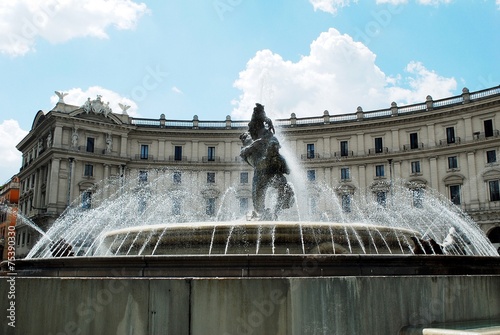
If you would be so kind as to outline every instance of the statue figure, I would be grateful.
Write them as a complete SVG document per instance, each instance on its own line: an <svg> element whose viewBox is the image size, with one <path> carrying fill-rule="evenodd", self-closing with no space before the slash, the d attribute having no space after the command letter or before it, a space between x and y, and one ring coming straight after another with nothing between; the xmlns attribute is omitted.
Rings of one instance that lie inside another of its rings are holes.
<svg viewBox="0 0 500 335"><path fill-rule="evenodd" d="M58 97L59 98L58 103L64 103L64 97L68 95L68 93L57 91L55 91L55 93Z"/></svg>
<svg viewBox="0 0 500 335"><path fill-rule="evenodd" d="M112 135L108 133L106 136L106 153L111 153L112 151Z"/></svg>
<svg viewBox="0 0 500 335"><path fill-rule="evenodd" d="M76 128L73 129L72 138L72 148L77 148L78 144L78 133Z"/></svg>
<svg viewBox="0 0 500 335"><path fill-rule="evenodd" d="M52 144L52 135L50 130L49 132L46 140L47 148L50 148Z"/></svg>
<svg viewBox="0 0 500 335"><path fill-rule="evenodd" d="M271 120L266 116L263 105L257 103L252 115L248 131L240 135L240 139L243 145L240 155L248 164L254 168L254 175L252 183L252 196L254 211L251 218L263 220L276 220L279 213L284 209L290 208L293 204L294 200L294 194L291 186L284 175L291 173L285 159L279 152L280 146L278 139L274 135L275 131ZM265 197L267 189L271 186L278 191L278 200L273 210L265 208Z"/></svg>

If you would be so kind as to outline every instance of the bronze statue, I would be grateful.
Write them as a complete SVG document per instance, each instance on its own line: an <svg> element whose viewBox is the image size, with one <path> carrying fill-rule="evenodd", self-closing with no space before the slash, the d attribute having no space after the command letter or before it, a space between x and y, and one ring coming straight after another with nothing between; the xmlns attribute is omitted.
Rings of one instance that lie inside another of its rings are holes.
<svg viewBox="0 0 500 335"><path fill-rule="evenodd" d="M240 155L248 164L254 168L254 175L252 185L252 196L254 211L251 218L263 220L276 220L279 213L284 209L290 208L293 204L294 200L294 194L291 186L284 175L291 173L285 159L279 152L280 146L278 139L274 136L275 130L271 120L266 115L263 105L257 103L254 109L251 120L248 124L249 128L248 132L239 135L243 145ZM265 197L267 189L271 186L278 191L278 200L273 210L265 208Z"/></svg>

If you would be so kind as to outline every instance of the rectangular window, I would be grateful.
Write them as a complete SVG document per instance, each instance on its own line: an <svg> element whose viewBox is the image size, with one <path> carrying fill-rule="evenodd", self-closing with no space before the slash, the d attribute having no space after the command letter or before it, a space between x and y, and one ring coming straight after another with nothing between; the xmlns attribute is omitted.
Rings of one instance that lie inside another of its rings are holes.
<svg viewBox="0 0 500 335"><path fill-rule="evenodd" d="M208 161L215 161L215 147L208 147Z"/></svg>
<svg viewBox="0 0 500 335"><path fill-rule="evenodd" d="M243 184L247 184L248 182L248 176L249 178L248 172L241 172L240 175L240 183Z"/></svg>
<svg viewBox="0 0 500 335"><path fill-rule="evenodd" d="M495 181L489 181L489 185L490 201L500 201L500 194L499 181L497 180L493 180Z"/></svg>
<svg viewBox="0 0 500 335"><path fill-rule="evenodd" d="M410 133L410 149L418 149L418 134L416 133Z"/></svg>
<svg viewBox="0 0 500 335"><path fill-rule="evenodd" d="M139 170L139 182L147 182L148 178L148 172L146 171L141 170L140 172Z"/></svg>
<svg viewBox="0 0 500 335"><path fill-rule="evenodd" d="M424 193L423 189L417 188L419 189L414 189L412 190L413 200L413 206L416 208L422 208L423 206L423 199Z"/></svg>
<svg viewBox="0 0 500 335"><path fill-rule="evenodd" d="M347 156L349 155L348 142L349 141L341 141L340 144L340 150L341 156Z"/></svg>
<svg viewBox="0 0 500 335"><path fill-rule="evenodd" d="M450 199L455 205L459 205L461 204L460 191L460 185L452 185L449 187L450 193Z"/></svg>
<svg viewBox="0 0 500 335"><path fill-rule="evenodd" d="M379 205L385 208L386 206L386 195L387 195L385 191L380 191L376 193L376 200Z"/></svg>
<svg viewBox="0 0 500 335"><path fill-rule="evenodd" d="M315 171L316 170L307 170L307 180L310 182L315 181L316 176Z"/></svg>
<svg viewBox="0 0 500 335"><path fill-rule="evenodd" d="M496 150L490 150L486 152L487 158L487 163L495 163L496 161Z"/></svg>
<svg viewBox="0 0 500 335"><path fill-rule="evenodd" d="M84 167L84 176L88 177L92 177L93 175L93 165L91 164L85 164Z"/></svg>
<svg viewBox="0 0 500 335"><path fill-rule="evenodd" d="M383 141L382 137L378 137L374 139L375 143L375 153L382 153L383 151Z"/></svg>
<svg viewBox="0 0 500 335"><path fill-rule="evenodd" d="M411 162L411 173L413 174L417 174L421 172L420 167L420 161L415 161Z"/></svg>
<svg viewBox="0 0 500 335"><path fill-rule="evenodd" d="M90 209L91 207L91 202L92 194L90 191L86 191L82 193L82 208L86 209Z"/></svg>
<svg viewBox="0 0 500 335"><path fill-rule="evenodd" d="M177 161L181 161L182 159L182 146L175 146L174 149L174 160Z"/></svg>
<svg viewBox="0 0 500 335"><path fill-rule="evenodd" d="M206 214L210 216L214 216L216 212L216 208L215 203L216 203L215 198L208 198L206 202Z"/></svg>
<svg viewBox="0 0 500 335"><path fill-rule="evenodd" d="M351 211L351 195L349 194L343 194L341 199L342 203L341 202L342 207L342 211L346 213L352 212Z"/></svg>
<svg viewBox="0 0 500 335"><path fill-rule="evenodd" d="M350 178L350 173L349 168L341 168L341 180L349 180Z"/></svg>
<svg viewBox="0 0 500 335"><path fill-rule="evenodd" d="M173 182L177 184L181 183L182 181L182 173L179 171L175 171L173 174Z"/></svg>
<svg viewBox="0 0 500 335"><path fill-rule="evenodd" d="M376 165L376 177L384 177L384 165Z"/></svg>
<svg viewBox="0 0 500 335"><path fill-rule="evenodd" d="M446 134L447 138L446 139L448 144L455 143L455 134L454 127L447 127L446 130Z"/></svg>
<svg viewBox="0 0 500 335"><path fill-rule="evenodd" d="M147 145L141 145L140 158L141 159L148 159L149 153L149 146Z"/></svg>
<svg viewBox="0 0 500 335"><path fill-rule="evenodd" d="M489 120L484 120L484 125L485 137L490 137L494 135L493 127L493 123L491 119Z"/></svg>
<svg viewBox="0 0 500 335"><path fill-rule="evenodd" d="M448 168L451 169L457 169L458 167L458 163L457 156L450 156L452 157L448 157Z"/></svg>
<svg viewBox="0 0 500 335"><path fill-rule="evenodd" d="M307 144L307 157L308 159L312 159L315 158L315 145L313 144Z"/></svg>
<svg viewBox="0 0 500 335"><path fill-rule="evenodd" d="M239 206L240 214L246 214L248 211L248 198L240 198L239 201Z"/></svg>
<svg viewBox="0 0 500 335"><path fill-rule="evenodd" d="M91 137L89 137L87 138L87 142L86 151L88 152L92 152L93 154L94 150L94 145L95 139Z"/></svg>
<svg viewBox="0 0 500 335"><path fill-rule="evenodd" d="M215 172L207 172L207 183L215 183Z"/></svg>

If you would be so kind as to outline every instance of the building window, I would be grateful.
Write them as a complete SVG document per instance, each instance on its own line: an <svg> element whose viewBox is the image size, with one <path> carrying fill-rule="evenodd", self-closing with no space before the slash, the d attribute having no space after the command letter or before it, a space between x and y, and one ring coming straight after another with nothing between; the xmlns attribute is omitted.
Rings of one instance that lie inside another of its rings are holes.
<svg viewBox="0 0 500 335"><path fill-rule="evenodd" d="M206 214L210 216L214 216L216 212L216 208L215 203L216 203L215 198L208 198L206 202Z"/></svg>
<svg viewBox="0 0 500 335"><path fill-rule="evenodd" d="M447 127L446 130L446 139L448 144L455 143L455 132L454 127Z"/></svg>
<svg viewBox="0 0 500 335"><path fill-rule="evenodd" d="M420 161L412 161L411 164L411 173L413 174L417 174L421 172L420 165Z"/></svg>
<svg viewBox="0 0 500 335"><path fill-rule="evenodd" d="M495 163L496 161L496 150L488 150L490 151L486 151L487 161L487 163Z"/></svg>
<svg viewBox="0 0 500 335"><path fill-rule="evenodd" d="M448 157L448 169L457 169L458 167L458 161L457 156L450 156L452 157Z"/></svg>
<svg viewBox="0 0 500 335"><path fill-rule="evenodd" d="M182 173L179 171L175 171L173 174L173 182L177 184L181 183L182 181Z"/></svg>
<svg viewBox="0 0 500 335"><path fill-rule="evenodd" d="M143 170L139 171L139 182L143 183L147 182L148 178L148 172Z"/></svg>
<svg viewBox="0 0 500 335"><path fill-rule="evenodd" d="M385 208L386 206L387 193L384 191L378 191L376 194L376 200L377 202L380 206Z"/></svg>
<svg viewBox="0 0 500 335"><path fill-rule="evenodd" d="M490 137L494 135L493 124L493 123L491 119L489 120L484 120L484 125L485 137Z"/></svg>
<svg viewBox="0 0 500 335"><path fill-rule="evenodd" d="M172 215L181 215L181 199L176 197L172 199Z"/></svg>
<svg viewBox="0 0 500 335"><path fill-rule="evenodd" d="M349 180L350 178L350 172L349 168L341 168L341 180Z"/></svg>
<svg viewBox="0 0 500 335"><path fill-rule="evenodd" d="M315 145L313 144L307 144L307 157L308 159L312 159L315 158Z"/></svg>
<svg viewBox="0 0 500 335"><path fill-rule="evenodd" d="M82 208L86 209L90 209L91 207L91 202L92 194L90 191L86 191L82 193Z"/></svg>
<svg viewBox="0 0 500 335"><path fill-rule="evenodd" d="M89 137L87 138L87 142L86 151L88 152L92 152L93 154L94 150L94 145L95 139L91 137Z"/></svg>
<svg viewBox="0 0 500 335"><path fill-rule="evenodd" d="M418 149L418 134L416 133L410 133L410 149Z"/></svg>
<svg viewBox="0 0 500 335"><path fill-rule="evenodd" d="M489 185L490 201L500 201L500 194L499 181L497 180L493 180L495 181L489 181Z"/></svg>
<svg viewBox="0 0 500 335"><path fill-rule="evenodd" d="M340 152L341 156L348 156L349 152L348 145L348 141L341 141L340 144Z"/></svg>
<svg viewBox="0 0 500 335"><path fill-rule="evenodd" d="M208 161L215 161L215 147L208 147Z"/></svg>
<svg viewBox="0 0 500 335"><path fill-rule="evenodd" d="M242 184L246 184L248 183L248 179L249 175L248 172L241 172L240 175L240 183Z"/></svg>
<svg viewBox="0 0 500 335"><path fill-rule="evenodd" d="M384 165L376 165L375 169L376 171L376 177L384 177Z"/></svg>
<svg viewBox="0 0 500 335"><path fill-rule="evenodd" d="M455 205L459 205L461 204L460 191L460 185L452 185L449 187L450 193L450 199Z"/></svg>
<svg viewBox="0 0 500 335"><path fill-rule="evenodd" d="M351 198L352 198L351 194L343 194L341 200L342 210L344 213L348 213L351 212Z"/></svg>
<svg viewBox="0 0 500 335"><path fill-rule="evenodd" d="M412 190L413 202L413 206L416 208L422 208L423 206L423 199L424 193L423 189L419 188Z"/></svg>
<svg viewBox="0 0 500 335"><path fill-rule="evenodd" d="M177 161L181 161L182 159L182 146L175 146L174 149L174 160Z"/></svg>
<svg viewBox="0 0 500 335"><path fill-rule="evenodd" d="M93 175L93 165L91 164L85 164L84 167L84 176L87 177L92 177Z"/></svg>
<svg viewBox="0 0 500 335"><path fill-rule="evenodd" d="M215 172L207 172L207 183L215 183Z"/></svg>
<svg viewBox="0 0 500 335"><path fill-rule="evenodd" d="M240 198L239 201L239 206L240 214L246 214L248 211L248 198Z"/></svg>
<svg viewBox="0 0 500 335"><path fill-rule="evenodd" d="M374 139L375 143L375 153L382 153L383 151L383 142L382 137L378 137Z"/></svg>
<svg viewBox="0 0 500 335"><path fill-rule="evenodd" d="M149 153L149 146L147 145L141 145L140 158L141 159L148 159Z"/></svg>
<svg viewBox="0 0 500 335"><path fill-rule="evenodd" d="M316 177L315 170L307 170L307 179L310 183L311 182L315 181Z"/></svg>

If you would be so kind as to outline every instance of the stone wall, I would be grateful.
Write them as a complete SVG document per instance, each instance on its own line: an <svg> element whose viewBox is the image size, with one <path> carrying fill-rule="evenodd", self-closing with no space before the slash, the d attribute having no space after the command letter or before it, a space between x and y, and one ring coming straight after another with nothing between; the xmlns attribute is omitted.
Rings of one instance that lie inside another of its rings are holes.
<svg viewBox="0 0 500 335"><path fill-rule="evenodd" d="M8 277L0 277L0 309L4 311L1 334L178 334L372 334L397 334L402 327L412 325L474 320L500 319L500 275L476 275L472 276L366 276L271 278L126 278L122 277L88 278L65 277L61 278L19 277L15 279L15 328L9 327L6 321L9 288Z"/></svg>

